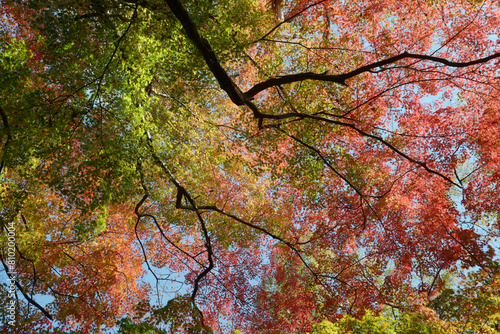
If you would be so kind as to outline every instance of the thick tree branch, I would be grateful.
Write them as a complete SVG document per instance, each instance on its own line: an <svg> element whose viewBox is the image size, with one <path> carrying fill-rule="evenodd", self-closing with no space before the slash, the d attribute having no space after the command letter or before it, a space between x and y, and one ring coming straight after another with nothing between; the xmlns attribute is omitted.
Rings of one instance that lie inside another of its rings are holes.
<svg viewBox="0 0 500 334"><path fill-rule="evenodd" d="M324 73L317 73L309 72L286 75L274 78L272 78L257 84L248 91L244 93L245 100L249 100L259 93L271 87L307 80L315 80L319 81L337 83L337 84L346 85L346 81L363 73L372 72L374 68L385 66L396 62L403 59L418 59L432 61L440 63L450 67L461 68L481 64L500 57L500 53L496 53L486 57L467 62L458 62L450 61L446 59L438 57L425 55L412 54L405 52L404 53L360 67L352 71L343 74L331 75Z"/></svg>
<svg viewBox="0 0 500 334"><path fill-rule="evenodd" d="M200 35L194 23L191 19L188 12L186 10L178 0L166 0L167 4L173 13L182 25L188 37L199 51L203 57L206 63L218 82L220 86L229 96L233 103L237 105L244 105L245 103L242 92L229 76L218 60L208 41Z"/></svg>

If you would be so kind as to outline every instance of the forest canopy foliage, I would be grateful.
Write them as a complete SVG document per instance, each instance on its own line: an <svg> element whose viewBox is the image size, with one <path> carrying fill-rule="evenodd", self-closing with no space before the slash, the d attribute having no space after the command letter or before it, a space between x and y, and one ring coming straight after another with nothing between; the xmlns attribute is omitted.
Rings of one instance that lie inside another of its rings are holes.
<svg viewBox="0 0 500 334"><path fill-rule="evenodd" d="M500 8L496 0L439 0L0 0L0 215L3 276L14 278L7 268L8 226L15 226L16 322L9 325L7 308L9 284L0 285L2 333L96 333L110 331L121 333L402 333L494 333L500 331L499 235L500 181Z"/></svg>

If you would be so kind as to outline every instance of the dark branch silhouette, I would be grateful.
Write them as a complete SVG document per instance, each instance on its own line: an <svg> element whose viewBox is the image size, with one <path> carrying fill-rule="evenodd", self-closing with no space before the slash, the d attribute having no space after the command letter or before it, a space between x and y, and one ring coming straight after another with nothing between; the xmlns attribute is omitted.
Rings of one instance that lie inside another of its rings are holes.
<svg viewBox="0 0 500 334"><path fill-rule="evenodd" d="M426 60L440 63L450 67L462 68L484 63L500 57L500 53L496 53L486 57L466 62L458 62L450 61L446 59L438 57L425 55L412 54L405 52L404 53L379 61L360 67L352 71L343 74L331 75L324 73L317 73L309 72L286 75L274 78L272 78L257 84L245 93L244 96L246 100L251 99L259 93L271 87L307 80L312 80L336 83L342 85L346 85L347 80L364 73L371 72L376 68L392 64L400 60L407 59L415 59Z"/></svg>

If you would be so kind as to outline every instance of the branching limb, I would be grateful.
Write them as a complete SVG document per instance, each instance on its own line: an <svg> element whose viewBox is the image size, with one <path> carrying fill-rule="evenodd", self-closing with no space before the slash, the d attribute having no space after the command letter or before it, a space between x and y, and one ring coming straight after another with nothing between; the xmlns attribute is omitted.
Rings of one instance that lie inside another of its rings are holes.
<svg viewBox="0 0 500 334"><path fill-rule="evenodd" d="M257 84L248 91L244 93L245 100L249 100L259 93L271 87L298 82L306 80L313 80L336 83L342 85L346 85L347 80L364 73L371 73L374 69L388 65L404 59L415 59L426 60L440 63L450 67L461 68L481 64L500 57L500 53L495 53L489 56L471 61L467 62L458 62L450 61L446 59L438 57L425 55L413 54L406 52L404 52L398 55L360 67L352 71L343 74L331 75L324 73L317 73L309 72L286 75L274 78L272 78Z"/></svg>
<svg viewBox="0 0 500 334"><path fill-rule="evenodd" d="M455 185L459 188L462 188L462 186L440 172L433 169L428 166L426 162L423 162L411 157L397 148L381 137L370 133L366 132L355 125L354 124L330 119L313 115L306 114L300 113L289 113L277 115L263 114L260 115L261 119L266 118L280 120L290 118L306 118L318 120L325 122L342 126L350 128L354 130L364 137L368 137L376 140L410 162L424 168L428 172L436 175L442 178L451 184ZM276 126L271 125L266 127L276 128Z"/></svg>
<svg viewBox="0 0 500 334"><path fill-rule="evenodd" d="M126 29L117 41L115 47L111 56L102 72L101 76L97 79L98 81L98 85L96 94L96 98L93 100L97 99L101 86L107 71L118 50L121 43L127 34L131 27L137 14L138 6L137 4L129 24Z"/></svg>
<svg viewBox="0 0 500 334"><path fill-rule="evenodd" d="M210 236L209 236L205 221L201 215L201 211L205 207L197 207L197 206L194 200L186 190L175 178L159 157L154 151L152 140L148 135L148 141L153 158L156 163L164 172L177 189L176 203L176 207L183 209L188 209L195 212L201 227L202 233L205 240L205 247L207 251L208 266L197 276L194 282L193 292L191 296L194 301L199 287L199 282L214 268L213 253ZM185 207L180 204L184 196L190 205L190 207ZM163 234L165 238L167 237Z"/></svg>
<svg viewBox="0 0 500 334"><path fill-rule="evenodd" d="M274 27L262 37L258 40L253 43L255 43L261 40L264 40L283 24L290 22L298 16L302 14L302 13L315 6L319 5L323 3L328 0L320 0L307 6L302 9L294 14L286 18L281 22Z"/></svg>
<svg viewBox="0 0 500 334"><path fill-rule="evenodd" d="M13 275L11 275L7 266L5 262L2 254L0 252L0 258L5 271L10 280L14 280L16 286L28 302L30 304L34 306L38 309L44 314L46 318L51 321L55 320L53 318L47 310L39 304L26 293L21 285L17 281Z"/></svg>

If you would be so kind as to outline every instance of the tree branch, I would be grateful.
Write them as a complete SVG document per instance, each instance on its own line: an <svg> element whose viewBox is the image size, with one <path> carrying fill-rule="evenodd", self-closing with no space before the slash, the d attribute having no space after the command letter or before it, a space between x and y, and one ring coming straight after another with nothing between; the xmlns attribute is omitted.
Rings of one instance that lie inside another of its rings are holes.
<svg viewBox="0 0 500 334"><path fill-rule="evenodd" d="M461 68L484 63L496 58L500 57L500 53L496 53L486 57L467 62L458 62L450 61L446 59L438 57L425 55L412 54L405 52L404 53L379 61L366 65L352 71L343 74L331 75L324 73L317 73L309 72L286 75L274 78L272 78L257 84L248 91L244 93L245 100L249 100L259 93L271 87L307 80L313 80L337 83L337 84L346 85L346 80L357 76L363 73L370 72L376 68L391 64L403 59L418 59L432 61L440 63L450 67Z"/></svg>
<svg viewBox="0 0 500 334"><path fill-rule="evenodd" d="M220 86L229 96L233 103L237 105L244 105L245 103L242 92L229 76L218 60L208 41L200 35L194 23L191 19L188 12L186 10L178 0L166 0L167 4L173 13L182 25L188 38L192 41L195 46L200 52L206 63L218 82Z"/></svg>
<svg viewBox="0 0 500 334"><path fill-rule="evenodd" d="M27 301L32 305L39 309L45 316L47 318L52 321L54 320L52 316L48 313L48 311L29 296L26 293L20 284L9 274L9 270L7 266L4 261L3 255L1 254L0 253L0 258L5 271L9 279L14 280L16 286L22 294Z"/></svg>

